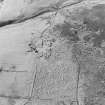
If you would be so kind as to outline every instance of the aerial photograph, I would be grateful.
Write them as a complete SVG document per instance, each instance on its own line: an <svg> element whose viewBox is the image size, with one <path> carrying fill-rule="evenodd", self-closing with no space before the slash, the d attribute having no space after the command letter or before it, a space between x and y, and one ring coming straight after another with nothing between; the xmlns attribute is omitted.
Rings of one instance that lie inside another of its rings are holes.
<svg viewBox="0 0 105 105"><path fill-rule="evenodd" d="M0 0L0 105L105 105L105 0Z"/></svg>

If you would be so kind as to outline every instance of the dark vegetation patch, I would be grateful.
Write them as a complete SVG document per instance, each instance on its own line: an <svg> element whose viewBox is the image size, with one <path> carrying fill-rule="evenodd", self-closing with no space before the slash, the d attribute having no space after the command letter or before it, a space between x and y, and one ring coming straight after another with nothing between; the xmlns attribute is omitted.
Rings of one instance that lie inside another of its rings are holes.
<svg viewBox="0 0 105 105"><path fill-rule="evenodd" d="M65 38L71 42L78 42L80 40L78 36L78 31L79 30L75 29L75 27L70 24L66 22L62 23L64 24L59 24L54 27L54 29L60 32L60 37Z"/></svg>
<svg viewBox="0 0 105 105"><path fill-rule="evenodd" d="M3 2L5 0L0 0L0 2Z"/></svg>
<svg viewBox="0 0 105 105"><path fill-rule="evenodd" d="M105 31L104 30L100 32L98 33L100 34L95 34L97 33L93 32L88 35L84 36L83 40L84 39L88 44L89 42L93 43L93 47L101 48L103 46L101 46L103 42L104 40L105 42Z"/></svg>
<svg viewBox="0 0 105 105"><path fill-rule="evenodd" d="M101 32L99 36L96 36L93 40L93 46L96 47L100 47L101 49L101 45L104 40L105 42L105 31L104 31L102 32Z"/></svg>
<svg viewBox="0 0 105 105"><path fill-rule="evenodd" d="M83 15L84 19L83 17L83 24L87 25L86 26L86 31L91 31L91 35L88 35L84 37L84 40L87 42L89 42L91 39L93 43L93 47L101 47L102 41L105 41L105 5L101 4L103 5L99 4L101 5L94 6L90 11L89 9L88 14L86 9L87 16L86 13L84 17ZM85 9L84 12L85 14Z"/></svg>
<svg viewBox="0 0 105 105"><path fill-rule="evenodd" d="M87 30L92 31L98 31L99 27L100 28L98 23L96 22L98 21L94 21L88 18L84 18L83 23L83 24L87 24L86 25Z"/></svg>

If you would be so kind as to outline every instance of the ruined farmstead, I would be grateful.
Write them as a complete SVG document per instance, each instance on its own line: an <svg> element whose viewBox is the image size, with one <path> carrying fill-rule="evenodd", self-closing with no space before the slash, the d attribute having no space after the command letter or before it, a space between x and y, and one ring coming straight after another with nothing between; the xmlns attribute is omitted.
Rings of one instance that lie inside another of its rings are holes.
<svg viewBox="0 0 105 105"><path fill-rule="evenodd" d="M105 1L103 0L0 0L0 105L105 105Z"/></svg>

